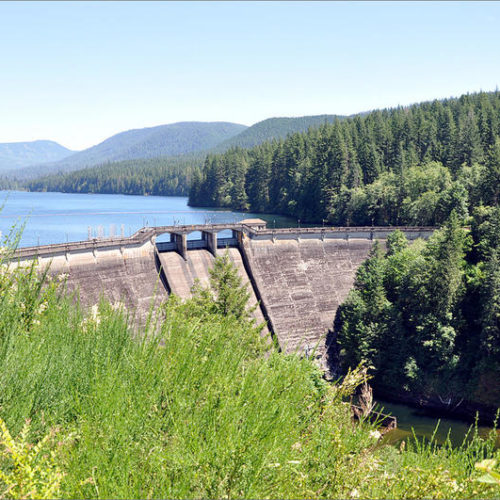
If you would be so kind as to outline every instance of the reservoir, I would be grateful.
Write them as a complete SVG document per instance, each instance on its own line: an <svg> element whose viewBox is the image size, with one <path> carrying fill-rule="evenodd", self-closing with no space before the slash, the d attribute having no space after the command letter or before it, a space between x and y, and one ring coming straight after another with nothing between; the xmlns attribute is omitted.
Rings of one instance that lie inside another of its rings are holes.
<svg viewBox="0 0 500 500"><path fill-rule="evenodd" d="M129 236L144 226L182 225L187 224L234 223L246 218L258 217L268 221L268 228L297 226L297 219L282 216L189 207L187 197L136 196L130 195L61 193L46 192L0 191L0 230L3 236L8 235L13 226L24 227L19 246L30 246L86 240L90 237Z"/></svg>

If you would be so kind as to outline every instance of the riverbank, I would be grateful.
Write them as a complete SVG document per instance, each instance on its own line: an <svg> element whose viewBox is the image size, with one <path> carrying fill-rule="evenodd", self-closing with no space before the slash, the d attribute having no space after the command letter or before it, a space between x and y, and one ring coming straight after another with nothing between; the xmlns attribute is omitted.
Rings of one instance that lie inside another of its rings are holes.
<svg viewBox="0 0 500 500"><path fill-rule="evenodd" d="M492 426L496 420L499 409L492 406L466 400L466 398L443 400L437 396L427 396L404 393L395 391L382 390L378 387L375 392L377 399L390 403L403 404L416 410L427 414L436 418L447 418L453 420L459 420L470 423L474 423L476 418L480 424L487 426Z"/></svg>

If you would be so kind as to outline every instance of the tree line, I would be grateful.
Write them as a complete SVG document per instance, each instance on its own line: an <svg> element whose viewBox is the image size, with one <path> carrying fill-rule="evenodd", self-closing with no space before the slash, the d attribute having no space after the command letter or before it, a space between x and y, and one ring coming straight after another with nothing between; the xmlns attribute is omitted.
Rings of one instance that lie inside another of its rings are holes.
<svg viewBox="0 0 500 500"><path fill-rule="evenodd" d="M187 196L194 173L201 167L197 165L203 161L195 156L184 157L131 160L108 163L94 167L67 173L47 175L33 180L28 181L24 184L30 191L54 191L72 193L92 193L171 196Z"/></svg>
<svg viewBox="0 0 500 500"><path fill-rule="evenodd" d="M336 225L441 224L453 209L463 215L479 204L498 204L500 172L500 91L464 95L459 98L440 100L403 107L376 111L327 124L249 149L234 148L222 154L207 156L201 172L194 172L188 202L193 206L213 206L290 215L305 221L318 222L325 220Z"/></svg>

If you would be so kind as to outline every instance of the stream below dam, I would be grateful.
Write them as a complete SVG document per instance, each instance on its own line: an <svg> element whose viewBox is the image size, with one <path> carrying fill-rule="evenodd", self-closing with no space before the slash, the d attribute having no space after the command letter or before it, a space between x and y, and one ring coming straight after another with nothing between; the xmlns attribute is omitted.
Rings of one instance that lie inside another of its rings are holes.
<svg viewBox="0 0 500 500"><path fill-rule="evenodd" d="M169 197L124 195L22 192L18 191L0 191L0 231L4 236L9 234L13 226L25 225L20 240L20 247L83 240L100 235L104 236L121 235L128 236L144 226L216 223L233 223L246 218L257 217L266 220L269 228L296 227L300 222L293 218L269 214L259 214L188 207L186 197ZM400 404L379 400L378 410L397 417L398 428L388 433L383 439L394 444L411 437L413 430L417 436L429 439L433 435L439 420L436 416L404 404ZM443 443L449 433L453 446L460 446L469 430L471 423L442 417L434 437L438 443ZM492 429L487 427L478 427L479 433L485 437ZM500 434L497 433L497 446L500 446Z"/></svg>
<svg viewBox="0 0 500 500"><path fill-rule="evenodd" d="M385 414L389 414L397 418L397 428L388 432L384 437L384 442L397 444L403 440L407 440L413 436L413 432L420 439L424 438L429 441L434 435L434 441L439 444L443 444L449 436L451 442L454 447L460 446L468 434L471 437L474 431L474 424L463 420L444 417L439 418L435 413L431 413L423 409L412 407L408 405L381 400L377 398L377 410ZM477 430L480 436L486 438L493 428L485 426L478 426ZM500 431L496 429L496 447L500 449Z"/></svg>

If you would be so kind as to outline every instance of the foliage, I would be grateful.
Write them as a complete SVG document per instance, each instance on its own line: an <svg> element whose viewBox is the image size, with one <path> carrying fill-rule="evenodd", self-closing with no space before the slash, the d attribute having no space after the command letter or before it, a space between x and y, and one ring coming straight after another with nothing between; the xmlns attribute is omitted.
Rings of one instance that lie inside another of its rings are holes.
<svg viewBox="0 0 500 500"><path fill-rule="evenodd" d="M103 301L88 314L63 292L65 283L56 284L28 269L8 268L3 259L0 317L0 416L12 433L20 433L19 440L41 470L57 472L61 490L52 489L50 496L69 498L225 498L367 498L443 498L498 497L498 487L474 481L479 472L474 467L475 462L493 457L491 443L477 438L458 450L446 445L438 449L408 442L405 450L380 444L373 424L363 421L354 426L348 399L365 376L358 370L350 371L341 383L327 384L311 360L277 352L264 342L252 324L232 316L198 310L194 301L169 300L159 312L161 319L157 330L145 332L143 337L133 336L124 310L116 310ZM48 463L43 459L48 434L57 427L58 442ZM8 477L14 469L1 462L0 469ZM36 447L28 448L28 431L21 429L30 418L29 441ZM377 291L376 279L371 289Z"/></svg>
<svg viewBox="0 0 500 500"><path fill-rule="evenodd" d="M500 485L500 473L495 468L497 461L496 459L486 459L482 461L475 464L475 467L485 473L484 475L477 479L478 481L493 484Z"/></svg>
<svg viewBox="0 0 500 500"><path fill-rule="evenodd" d="M91 193L172 196L186 196L193 176L198 172L202 159L194 155L189 157L146 159L141 159L110 163L68 173L45 176L26 182L25 186L32 191L52 191L76 193Z"/></svg>
<svg viewBox="0 0 500 500"><path fill-rule="evenodd" d="M193 177L189 203L194 206L215 206L239 209L248 205L250 210L286 214L308 221L320 222L326 220L335 225L402 225L407 224L438 225L444 222L453 210L462 218L467 217L474 207L480 204L498 205L500 178L500 91L462 96L457 99L448 99L377 111L322 124L301 133L292 133L286 137L258 145L250 149L240 149L250 144L235 143L231 149L219 155L207 155L201 176Z"/></svg>
<svg viewBox="0 0 500 500"><path fill-rule="evenodd" d="M355 366L362 361L373 367L375 386L384 391L435 396L454 405L463 398L497 407L500 396L498 388L500 341L500 274L498 260L499 225L495 222L498 216L498 210L475 211L471 234L461 227L458 216L453 212L443 229L437 232L425 243L421 241L408 246L404 233L394 232L389 236L385 256L376 245L368 260L362 264L357 273L354 288L338 311L341 325L338 338L344 367ZM487 379L488 388L479 391ZM485 234L491 239L488 245Z"/></svg>
<svg viewBox="0 0 500 500"><path fill-rule="evenodd" d="M28 442L29 426L29 420L25 423L17 439L12 437L4 421L0 417L0 498L22 499L33 498L49 499L58 497L60 493L60 486L62 474L55 461L56 454L54 450L49 448L49 442L53 436L47 435L34 446Z"/></svg>
<svg viewBox="0 0 500 500"><path fill-rule="evenodd" d="M316 115L318 116L288 117L281 117L271 118L258 122L244 130L237 135L224 141L213 149L213 152L221 152L233 147L246 148L250 148L267 141L283 138L290 134L307 131L310 127L317 127L326 123L332 123L333 121L342 119L345 117L334 115Z"/></svg>
<svg viewBox="0 0 500 500"><path fill-rule="evenodd" d="M222 255L218 255L215 259L212 268L209 269L209 288L204 288L197 282L193 288L193 300L199 313L218 314L225 317L233 317L239 320L249 320L256 306L249 307L248 302L250 297L250 293L247 286L243 284L242 279L237 269L231 261L227 249Z"/></svg>

